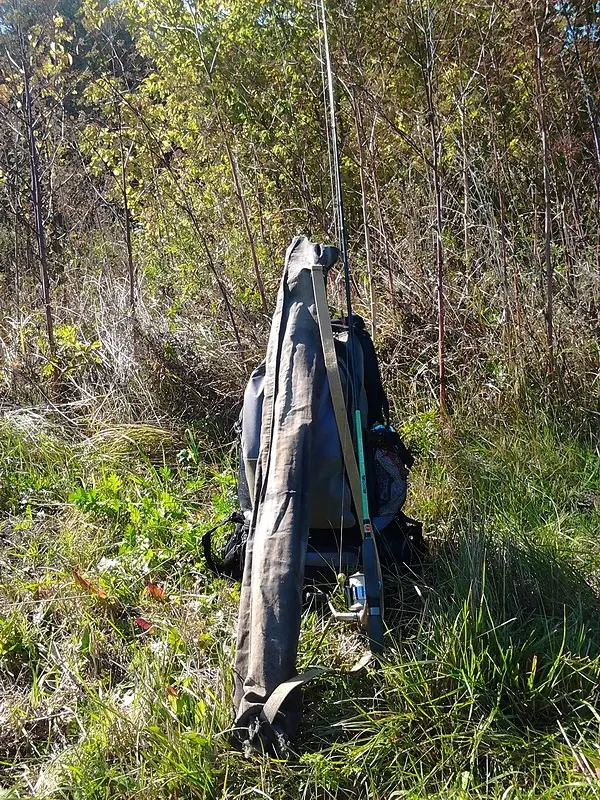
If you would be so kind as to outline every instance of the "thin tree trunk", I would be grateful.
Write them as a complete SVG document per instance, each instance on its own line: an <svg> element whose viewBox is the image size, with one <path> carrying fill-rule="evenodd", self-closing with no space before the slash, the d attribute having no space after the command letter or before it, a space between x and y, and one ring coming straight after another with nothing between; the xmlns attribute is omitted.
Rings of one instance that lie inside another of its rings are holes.
<svg viewBox="0 0 600 800"><path fill-rule="evenodd" d="M426 66L423 72L428 110L428 116L432 153L432 163L431 167L435 202L435 242L436 264L436 286L438 313L438 363L439 403L442 414L446 414L447 404L445 352L445 311L443 231L444 225L441 168L442 144L442 137L438 127L438 122L435 103L433 22L430 9L428 4L425 28Z"/></svg>
<svg viewBox="0 0 600 800"><path fill-rule="evenodd" d="M396 296L394 286L392 262L388 236L385 224L379 190L379 183L377 175L376 150L373 141L370 147L370 163L371 179L373 187L375 204L378 217L378 224L380 235L380 239L383 244L385 255L386 265L388 277L388 286L393 309L396 309Z"/></svg>
<svg viewBox="0 0 600 800"><path fill-rule="evenodd" d="M244 356L244 350L231 304L225 287L219 275L206 240L197 223L194 216L192 219L203 246L210 268L216 281L225 304L237 344L242 356Z"/></svg>
<svg viewBox="0 0 600 800"><path fill-rule="evenodd" d="M127 161L124 149L122 116L118 99L115 104L117 112L119 127L119 138L121 169L121 189L124 211L124 224L127 255L128 270L129 302L130 309L134 312L136 303L136 278L131 235L131 226L127 190Z"/></svg>
<svg viewBox="0 0 600 800"><path fill-rule="evenodd" d="M261 301L263 313L268 314L268 309L264 285L253 234L250 224L245 197L241 182L237 160L233 152L228 139L220 113L216 107L216 100L214 101L217 114L218 121L224 140L224 144L229 162L233 180L235 192L237 198L241 213L246 234L251 252L255 277Z"/></svg>
<svg viewBox="0 0 600 800"><path fill-rule="evenodd" d="M470 192L468 170L468 157L465 124L465 111L462 99L458 106L461 128L462 162L463 203L463 236L464 258L465 265L469 266L470 258L469 218L470 210Z"/></svg>
<svg viewBox="0 0 600 800"><path fill-rule="evenodd" d="M371 253L367 205L364 154L363 138L364 134L362 122L362 116L358 100L355 95L354 101L355 113L355 124L359 153L359 167L361 188L362 210L366 260L369 285L370 311L372 335L375 340L377 329L376 304L374 280Z"/></svg>
<svg viewBox="0 0 600 800"><path fill-rule="evenodd" d="M500 242L502 277L505 315L508 319L510 312L508 265L506 237L506 226L504 200L504 194L501 180L500 167L500 161L498 152L496 122L494 112L490 105L490 128L495 181L498 201ZM513 276L513 286L515 306L515 315L517 334L520 337L520 316L518 300L518 276L515 269Z"/></svg>
<svg viewBox="0 0 600 800"><path fill-rule="evenodd" d="M600 128L598 124L598 117L593 94L587 82L581 61L577 38L577 33L574 31L569 14L569 4L565 3L561 3L561 8L566 20L569 33L572 39L579 80L583 89L586 103L586 107L593 135L597 165L600 173Z"/></svg>
<svg viewBox="0 0 600 800"><path fill-rule="evenodd" d="M214 62L210 67L206 60L202 40L200 33L201 25L196 16L196 12L192 11L194 18L195 30L198 47L204 69L210 86L211 98L217 121L223 137L223 141L230 167L235 191L251 253L256 282L260 297L263 313L268 314L268 309L264 285L254 238L250 224L246 201L241 182L237 160L232 150L222 117L213 83L212 72Z"/></svg>
<svg viewBox="0 0 600 800"><path fill-rule="evenodd" d="M20 276L18 252L18 222L15 214L13 226L13 275L14 295L17 317L17 328L20 329L21 318L20 295Z"/></svg>
<svg viewBox="0 0 600 800"><path fill-rule="evenodd" d="M441 145L441 141L438 141L438 134L434 115L432 114L430 124L432 143L434 149L433 166L434 187L436 210L436 265L437 279L436 283L438 307L438 357L439 399L441 411L445 412L447 403L446 392L445 348L445 306L444 281L443 219L442 188L440 172L440 154L438 149Z"/></svg>
<svg viewBox="0 0 600 800"><path fill-rule="evenodd" d="M427 118L432 154L431 160L427 159L430 171L435 204L435 221L434 225L435 237L436 283L438 330L438 380L440 413L445 416L447 409L445 350L445 314L443 230L444 226L441 169L442 137L438 127L435 99L435 54L433 28L435 23L432 18L430 4L424 0L420 0L419 5L421 21L417 22L414 15L412 0L409 0L408 7L412 27L418 49L422 50L419 42L423 41L423 51L419 55L419 63L427 104Z"/></svg>
<svg viewBox="0 0 600 800"><path fill-rule="evenodd" d="M544 211L544 256L546 287L546 330L550 375L554 374L554 341L553 318L553 267L551 255L552 233L552 206L550 160L546 106L546 92L543 67L542 33L534 14L534 28L536 44L536 69L538 89L538 111L543 163ZM548 5L546 1L544 23L548 15Z"/></svg>
<svg viewBox="0 0 600 800"><path fill-rule="evenodd" d="M50 293L50 285L47 256L46 237L43 216L43 193L39 173L39 161L34 129L34 118L30 85L30 78L23 33L19 31L24 84L23 95L23 106L28 143L30 166L32 204L34 215L34 225L35 229L42 290L50 357L54 359L56 351L54 332L53 316Z"/></svg>
<svg viewBox="0 0 600 800"><path fill-rule="evenodd" d="M14 296L17 318L17 341L20 335L22 311L21 308L20 285L21 286L19 260L19 242L18 219L19 198L18 175L15 171L13 190L14 219L13 224L13 274ZM17 138L15 134L14 141L14 152L17 153Z"/></svg>
<svg viewBox="0 0 600 800"><path fill-rule="evenodd" d="M244 351L231 304L226 288L218 273L200 224L187 194L172 167L167 162L166 167L182 199L180 206L187 214L195 229L204 247L210 269L216 281L226 307L237 343L243 356ZM156 158L160 152L160 144L152 128L135 107L128 102L126 98L121 98L127 103L130 110L136 114L139 121L156 146L156 150L151 150Z"/></svg>

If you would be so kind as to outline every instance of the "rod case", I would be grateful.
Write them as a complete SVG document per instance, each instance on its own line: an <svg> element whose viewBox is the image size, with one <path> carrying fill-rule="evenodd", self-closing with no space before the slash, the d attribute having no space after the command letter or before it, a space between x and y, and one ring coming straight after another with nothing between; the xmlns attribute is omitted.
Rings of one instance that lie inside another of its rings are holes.
<svg viewBox="0 0 600 800"><path fill-rule="evenodd" d="M288 248L266 355L260 447L255 473L253 514L248 537L239 611L235 665L235 737L265 751L276 751L294 736L299 722L301 707L297 681L282 699L270 721L265 717L265 704L278 687L296 677L296 659L301 620L303 580L309 528L309 501L311 478L311 458L314 445L315 418L321 393L326 389L326 375L312 283L312 265L317 264L326 272L338 258L338 249L311 243L306 237L296 237Z"/></svg>

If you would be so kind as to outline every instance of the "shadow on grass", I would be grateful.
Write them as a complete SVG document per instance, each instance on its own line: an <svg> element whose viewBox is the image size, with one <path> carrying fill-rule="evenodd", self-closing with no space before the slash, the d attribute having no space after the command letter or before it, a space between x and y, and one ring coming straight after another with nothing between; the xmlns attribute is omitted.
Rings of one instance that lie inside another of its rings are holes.
<svg viewBox="0 0 600 800"><path fill-rule="evenodd" d="M405 578L397 584L396 604L388 602L389 645L379 665L358 676L333 677L305 691L304 734L299 744L301 751L343 747L345 743L369 740L390 725L401 742L407 730L406 747L429 748L435 754L445 737L472 737L477 726L485 726L486 737L497 744L508 734L523 742L571 727L580 738L597 717L593 709L600 699L600 600L587 576L570 563L562 563L550 549L512 541L494 541L484 535L464 535L441 544L430 558L420 581ZM453 768L462 768L459 755L451 760Z"/></svg>

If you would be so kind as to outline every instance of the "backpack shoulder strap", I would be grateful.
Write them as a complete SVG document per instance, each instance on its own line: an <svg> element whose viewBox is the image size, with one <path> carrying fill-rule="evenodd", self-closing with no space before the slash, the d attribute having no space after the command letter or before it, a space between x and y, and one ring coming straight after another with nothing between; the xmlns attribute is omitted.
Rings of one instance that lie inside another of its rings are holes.
<svg viewBox="0 0 600 800"><path fill-rule="evenodd" d="M364 536L363 524L362 497L359 472L351 434L341 382L330 317L325 291L323 272L320 265L312 265L312 277L319 329L322 343L325 364L335 418L341 445L343 458L347 473L353 500L362 534Z"/></svg>
<svg viewBox="0 0 600 800"><path fill-rule="evenodd" d="M364 385L368 403L368 428L372 427L377 423L383 423L389 426L389 417L390 413L389 402L383 386L378 360L373 341L366 328L363 319L359 318L358 322L355 322L355 332L363 353Z"/></svg>

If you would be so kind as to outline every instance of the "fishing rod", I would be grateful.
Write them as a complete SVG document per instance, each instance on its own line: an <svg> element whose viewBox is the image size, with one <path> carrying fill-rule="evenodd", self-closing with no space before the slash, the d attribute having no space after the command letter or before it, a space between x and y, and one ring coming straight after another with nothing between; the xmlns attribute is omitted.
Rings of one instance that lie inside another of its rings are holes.
<svg viewBox="0 0 600 800"><path fill-rule="evenodd" d="M365 463L362 416L360 408L360 389L358 377L351 292L351 275L348 257L348 245L344 211L334 89L334 79L329 47L325 0L320 1L323 32L323 39L329 101L331 146L333 157L334 182L339 229L340 251L343 266L347 312L349 368L354 406L354 441L360 480L360 509L355 509L359 516L363 543L362 549L367 613L367 630L372 652L381 652L384 646L382 588L381 574L376 544L369 509Z"/></svg>

